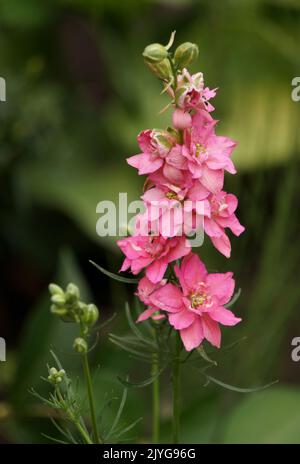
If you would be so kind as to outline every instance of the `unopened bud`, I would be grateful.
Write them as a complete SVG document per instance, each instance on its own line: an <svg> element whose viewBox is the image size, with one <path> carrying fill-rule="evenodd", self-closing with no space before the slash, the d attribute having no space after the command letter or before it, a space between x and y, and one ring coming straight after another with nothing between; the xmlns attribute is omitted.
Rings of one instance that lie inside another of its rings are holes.
<svg viewBox="0 0 300 464"><path fill-rule="evenodd" d="M146 62L155 63L159 63L164 60L168 56L168 52L164 46L158 43L154 43L149 45L144 49L143 56Z"/></svg>
<svg viewBox="0 0 300 464"><path fill-rule="evenodd" d="M73 345L74 350L78 353L83 354L87 353L88 349L88 347L87 343L83 338L79 337L75 339Z"/></svg>
<svg viewBox="0 0 300 464"><path fill-rule="evenodd" d="M64 292L62 288L56 284L52 283L50 283L48 288L51 295L64 295Z"/></svg>
<svg viewBox="0 0 300 464"><path fill-rule="evenodd" d="M49 369L49 372L48 381L54 384L58 384L62 382L65 376L65 370L63 369L57 370L57 369L53 367Z"/></svg>
<svg viewBox="0 0 300 464"><path fill-rule="evenodd" d="M64 294L55 294L51 296L51 302L59 306L64 305L66 300Z"/></svg>
<svg viewBox="0 0 300 464"><path fill-rule="evenodd" d="M99 315L99 311L96 305L92 304L88 304L90 305L84 305L86 306L82 309L81 320L82 322L89 325L93 325L97 322Z"/></svg>
<svg viewBox="0 0 300 464"><path fill-rule="evenodd" d="M78 287L74 284L73 283L69 283L67 286L66 291L66 297L69 303L70 302L78 300L79 300L80 296L80 292Z"/></svg>
<svg viewBox="0 0 300 464"><path fill-rule="evenodd" d="M50 312L55 315L63 317L64 316L66 316L68 312L66 308L64 307L60 307L55 304L52 304L50 308Z"/></svg>
<svg viewBox="0 0 300 464"><path fill-rule="evenodd" d="M174 58L176 66L181 69L191 64L191 63L197 59L199 51L197 45L193 43L187 42L186 42L177 47L177 48L174 55Z"/></svg>
<svg viewBox="0 0 300 464"><path fill-rule="evenodd" d="M169 61L167 58L158 63L151 63L145 60L146 63L154 75L155 75L160 79L166 80L169 82L172 80L173 76L171 66Z"/></svg>

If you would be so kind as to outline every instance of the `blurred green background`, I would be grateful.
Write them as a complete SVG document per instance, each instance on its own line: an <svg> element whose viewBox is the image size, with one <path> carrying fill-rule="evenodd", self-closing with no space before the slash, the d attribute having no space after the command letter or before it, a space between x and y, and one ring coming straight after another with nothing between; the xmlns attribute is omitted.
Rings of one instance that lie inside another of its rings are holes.
<svg viewBox="0 0 300 464"><path fill-rule="evenodd" d="M40 392L48 390L39 377L46 374L46 365L50 360L49 348L53 346L66 367L76 373L77 359L69 353L73 329L49 316L48 282L54 280L63 284L71 280L80 285L86 296L100 307L102 321L116 312L118 316L102 333L98 348L93 353L94 366L101 364L95 380L97 400L101 404L106 393L117 396L122 392L116 376L130 374L132 379L141 380L149 376L149 366L143 366L108 341L107 332L123 334L127 331L123 301L132 299L132 287L107 279L87 262L90 258L115 273L123 260L113 238L99 238L96 233L96 204L102 200L116 200L119 192L127 192L130 200L138 197L143 181L125 162L125 157L138 152L136 134L146 127L165 127L170 122L170 111L158 116L168 97L160 95L161 86L144 65L140 53L149 42L167 42L171 31L176 29L176 43L191 41L199 44L199 59L193 70L203 70L207 86L220 88L215 103L215 117L220 120L218 131L240 142L233 156L240 173L236 176L227 175L225 188L239 196L239 217L247 231L238 239L232 238L233 253L230 261L218 254L207 239L200 252L209 269L234 272L242 294L233 310L244 319L239 327L222 331L225 345L247 337L230 351L209 354L219 362L211 374L225 382L245 387L257 386L279 378L279 383L263 392L248 394L233 393L211 384L206 386L196 370L185 366L182 387L182 442L189 443L300 443L300 364L291 361L291 339L300 335L299 234L300 230L299 201L300 104L291 100L291 79L300 74L300 0L148 0L51 0L2 0L0 4L0 75L6 79L7 101L0 103L1 249L2 270L0 308L0 334L7 342L7 362L0 363L0 442L33 443L47 442L40 431L54 433L45 414L27 391L32 386ZM143 420L132 434L135 442L149 441L151 421L149 388L129 390L124 424L142 415ZM162 393L162 440L169 441L171 379L165 374Z"/></svg>

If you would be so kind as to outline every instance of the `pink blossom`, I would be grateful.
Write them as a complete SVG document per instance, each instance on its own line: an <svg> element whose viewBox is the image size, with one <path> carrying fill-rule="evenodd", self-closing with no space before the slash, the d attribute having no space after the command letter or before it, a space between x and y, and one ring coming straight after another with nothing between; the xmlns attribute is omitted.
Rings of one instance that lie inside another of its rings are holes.
<svg viewBox="0 0 300 464"><path fill-rule="evenodd" d="M159 283L163 278L169 263L182 257L188 254L190 250L190 245L185 237L177 237L170 239L165 238L161 236L145 236L137 235L117 241L117 244L126 256L120 271L125 271L130 268L132 273L135 275L139 273L142 269L146 268L146 275L152 283Z"/></svg>
<svg viewBox="0 0 300 464"><path fill-rule="evenodd" d="M177 78L177 85L175 97L171 89L170 92L171 96L176 99L176 103L178 107L184 110L188 110L203 109L210 112L214 110L214 107L210 104L209 100L216 95L216 89L212 90L204 87L204 81L203 74L199 72L191 76L188 71L184 68Z"/></svg>
<svg viewBox="0 0 300 464"><path fill-rule="evenodd" d="M200 186L198 192L196 188L191 189L191 196L189 195L190 191L188 189L180 190L172 190L165 186L161 186L152 188L146 191L142 197L146 207L145 212L139 215L137 219L137 225L139 232L144 234L151 231L164 237L172 237L182 235L188 235L201 229L204 230L204 216L210 217L210 205L207 199L203 199L203 193Z"/></svg>
<svg viewBox="0 0 300 464"><path fill-rule="evenodd" d="M144 130L138 135L137 139L142 152L141 154L135 155L127 159L128 164L138 169L140 175L147 174L154 172L164 165L164 158L165 158L173 146L176 142L176 138L167 131L159 130L153 129L155 130Z"/></svg>
<svg viewBox="0 0 300 464"><path fill-rule="evenodd" d="M226 193L222 191L215 195L213 195L209 198L211 213L210 217L204 217L204 229L207 235L209 235L215 247L224 255L229 258L231 253L231 244L225 232L225 228L229 228L235 236L239 236L245 229L239 222L235 214L238 204L238 201L235 195Z"/></svg>
<svg viewBox="0 0 300 464"><path fill-rule="evenodd" d="M181 109L177 108L174 112L172 116L172 119L174 127L178 129L185 129L191 127L192 123L192 118L189 112L185 111Z"/></svg>
<svg viewBox="0 0 300 464"><path fill-rule="evenodd" d="M193 117L193 125L190 131L185 131L185 143L182 149L182 155L187 159L187 168L191 173L193 178L198 179L207 190L212 193L216 193L222 189L224 181L224 169L232 174L237 173L230 157L236 143L229 138L215 135L214 127L217 122L206 111L200 110Z"/></svg>
<svg viewBox="0 0 300 464"><path fill-rule="evenodd" d="M160 288L167 283L166 279L164 279L157 284L153 284L147 277L143 277L139 282L137 291L136 295L148 308L139 315L137 322L142 322L150 317L154 319L160 319L165 317L156 306L152 304L151 299L151 294L156 290Z"/></svg>
<svg viewBox="0 0 300 464"><path fill-rule="evenodd" d="M170 283L168 283L159 289L154 291L150 296L150 300L155 307L167 312L170 324L177 330L179 330L181 338L186 350L190 351L200 345L204 339L208 340L211 344L219 348L221 343L221 333L219 324L230 326L235 325L242 320L236 317L233 313L223 306L228 303L232 296L235 284L231 272L208 274L204 264L197 255L191 253L183 259L180 267L175 266L174 270L179 281L180 287Z"/></svg>

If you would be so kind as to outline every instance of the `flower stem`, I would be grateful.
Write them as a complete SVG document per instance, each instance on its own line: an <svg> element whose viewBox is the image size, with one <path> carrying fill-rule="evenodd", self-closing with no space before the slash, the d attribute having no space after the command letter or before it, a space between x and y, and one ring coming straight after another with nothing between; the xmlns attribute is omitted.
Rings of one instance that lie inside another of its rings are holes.
<svg viewBox="0 0 300 464"><path fill-rule="evenodd" d="M93 444L90 438L80 423L81 422L75 421L74 423L76 426L78 430L88 445L89 444Z"/></svg>
<svg viewBox="0 0 300 464"><path fill-rule="evenodd" d="M82 355L83 373L84 371L84 373L87 389L90 409L92 425L94 440L96 444L99 444L100 442L97 423L95 408L93 391L91 375L89 365L87 354L86 353Z"/></svg>
<svg viewBox="0 0 300 464"><path fill-rule="evenodd" d="M180 357L181 341L179 333L176 333L175 349L174 353L173 366L172 378L173 396L173 420L172 424L173 442L175 444L179 444L180 416Z"/></svg>
<svg viewBox="0 0 300 464"><path fill-rule="evenodd" d="M159 444L160 420L160 385L158 373L159 369L158 354L153 352L152 361L152 376L156 376L153 382L152 391L152 444Z"/></svg>

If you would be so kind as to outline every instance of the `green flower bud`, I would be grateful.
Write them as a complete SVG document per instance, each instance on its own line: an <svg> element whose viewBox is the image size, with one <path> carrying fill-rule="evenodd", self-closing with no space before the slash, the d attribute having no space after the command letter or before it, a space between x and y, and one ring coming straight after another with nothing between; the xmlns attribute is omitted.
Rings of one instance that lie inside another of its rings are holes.
<svg viewBox="0 0 300 464"><path fill-rule="evenodd" d="M168 59L164 59L164 60L158 63L152 63L145 61L148 66L154 75L155 75L160 79L166 80L169 82L172 80L173 76L171 67L170 63Z"/></svg>
<svg viewBox="0 0 300 464"><path fill-rule="evenodd" d="M66 291L66 298L68 302L73 302L80 299L80 292L78 287L74 284L73 283L69 283L67 286Z"/></svg>
<svg viewBox="0 0 300 464"><path fill-rule="evenodd" d="M59 371L55 368L53 367L49 369L49 372L48 381L56 385L62 382L65 376L65 370L61 369Z"/></svg>
<svg viewBox="0 0 300 464"><path fill-rule="evenodd" d="M86 341L83 338L79 337L74 340L73 347L76 352L80 354L86 354L88 350L88 346Z"/></svg>
<svg viewBox="0 0 300 464"><path fill-rule="evenodd" d="M88 304L90 305L84 305L86 306L82 309L81 320L84 323L92 326L93 325L96 323L99 317L99 311L96 305L92 304Z"/></svg>
<svg viewBox="0 0 300 464"><path fill-rule="evenodd" d="M60 307L55 304L52 304L50 308L50 312L55 315L62 317L62 316L66 316L68 312L66 308L64 307Z"/></svg>
<svg viewBox="0 0 300 464"><path fill-rule="evenodd" d="M64 293L63 289L59 286L53 283L51 283L48 288L51 295L59 295L63 296L64 294Z"/></svg>
<svg viewBox="0 0 300 464"><path fill-rule="evenodd" d="M51 302L55 304L56 305L61 306L65 304L66 300L64 294L55 294L51 296Z"/></svg>
<svg viewBox="0 0 300 464"><path fill-rule="evenodd" d="M143 56L146 62L153 63L159 63L163 60L168 57L168 52L166 48L162 45L158 43L154 43L149 45L144 49Z"/></svg>
<svg viewBox="0 0 300 464"><path fill-rule="evenodd" d="M177 47L177 48L175 52L174 58L176 66L181 69L189 65L194 61L197 59L199 51L197 45L189 42L186 42Z"/></svg>

